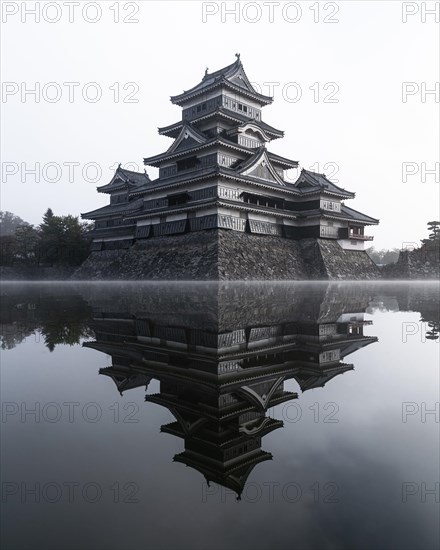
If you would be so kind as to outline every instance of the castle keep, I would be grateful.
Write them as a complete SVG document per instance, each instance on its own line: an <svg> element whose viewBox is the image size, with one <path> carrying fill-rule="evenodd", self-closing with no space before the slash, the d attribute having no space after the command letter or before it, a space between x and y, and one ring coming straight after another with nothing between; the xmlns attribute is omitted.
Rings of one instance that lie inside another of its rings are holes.
<svg viewBox="0 0 440 550"><path fill-rule="evenodd" d="M234 63L211 74L207 71L199 84L179 95L171 97L172 103L183 108L181 121L159 129L159 133L174 140L167 151L144 159L145 165L159 168L159 177L151 181L147 174L126 170L119 166L110 182L98 188L98 192L110 195L110 204L81 216L94 221L92 252L82 270L83 274L128 278L224 279L245 278L355 278L354 273L370 279L376 275L376 270L363 251L365 242L373 239L364 233L364 228L379 221L347 206L344 201L354 198L355 194L334 184L324 175L303 169L294 184L285 178L285 170L298 167L298 162L268 151L269 142L283 137L284 133L263 121L262 110L273 98L258 93L251 84L238 54ZM232 269L224 267L230 256L241 257L240 266ZM329 268L340 257L342 275Z"/></svg>

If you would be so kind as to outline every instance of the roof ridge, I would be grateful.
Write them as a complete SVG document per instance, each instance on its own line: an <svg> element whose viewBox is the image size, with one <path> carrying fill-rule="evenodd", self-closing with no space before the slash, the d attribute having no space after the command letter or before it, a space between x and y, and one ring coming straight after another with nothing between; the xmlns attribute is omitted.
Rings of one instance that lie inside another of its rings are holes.
<svg viewBox="0 0 440 550"><path fill-rule="evenodd" d="M209 78L215 77L215 75L219 75L227 72L235 66L237 67L242 66L242 64L240 60L240 54L236 54L237 58L233 63L226 66L211 73L208 72L208 67L202 80L203 81L204 81Z"/></svg>
<svg viewBox="0 0 440 550"><path fill-rule="evenodd" d="M325 177L327 179L328 179L325 173L321 173L312 171L304 168L303 167L301 171L306 173L309 174L317 175Z"/></svg>

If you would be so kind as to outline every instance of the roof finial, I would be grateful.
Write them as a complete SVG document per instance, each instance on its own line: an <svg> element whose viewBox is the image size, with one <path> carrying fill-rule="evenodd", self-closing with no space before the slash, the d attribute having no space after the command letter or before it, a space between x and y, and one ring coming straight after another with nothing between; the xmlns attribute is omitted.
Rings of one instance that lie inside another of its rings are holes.
<svg viewBox="0 0 440 550"><path fill-rule="evenodd" d="M121 163L118 164L118 169L122 168L121 167Z"/></svg>
<svg viewBox="0 0 440 550"><path fill-rule="evenodd" d="M240 61L240 53L236 53L235 55L237 59L237 61Z"/></svg>
<svg viewBox="0 0 440 550"><path fill-rule="evenodd" d="M206 67L205 74L205 78L208 74L208 67Z"/></svg>

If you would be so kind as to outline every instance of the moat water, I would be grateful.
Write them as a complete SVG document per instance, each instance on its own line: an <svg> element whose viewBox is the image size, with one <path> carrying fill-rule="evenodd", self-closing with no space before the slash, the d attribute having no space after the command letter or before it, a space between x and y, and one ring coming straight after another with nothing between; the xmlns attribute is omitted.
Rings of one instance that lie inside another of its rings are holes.
<svg viewBox="0 0 440 550"><path fill-rule="evenodd" d="M3 283L1 289L1 441L2 549L137 549L435 549L439 547L440 472L439 393L440 324L438 283L226 283L222 284L46 283Z"/></svg>

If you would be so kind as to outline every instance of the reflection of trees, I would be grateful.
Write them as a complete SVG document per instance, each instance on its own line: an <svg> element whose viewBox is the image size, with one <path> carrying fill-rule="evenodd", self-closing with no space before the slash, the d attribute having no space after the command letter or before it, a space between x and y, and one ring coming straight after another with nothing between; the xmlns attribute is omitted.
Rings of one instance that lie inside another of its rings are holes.
<svg viewBox="0 0 440 550"><path fill-rule="evenodd" d="M421 321L426 323L428 326L430 330L427 331L425 337L430 340L436 340L439 338L440 332L440 322L432 321L428 321L422 317Z"/></svg>
<svg viewBox="0 0 440 550"><path fill-rule="evenodd" d="M47 348L52 352L58 344L71 345L78 344L83 339L87 339L94 335L88 324L91 316L89 307L80 296L59 288L52 290L48 287L23 290L2 295L2 308L0 312L0 347L4 350L11 349L22 342L28 337L40 333Z"/></svg>
<svg viewBox="0 0 440 550"><path fill-rule="evenodd" d="M0 327L0 348L3 350L7 350L12 349L23 342L26 338L36 333L36 328L31 328L22 323L6 324L2 323Z"/></svg>
<svg viewBox="0 0 440 550"><path fill-rule="evenodd" d="M429 340L435 340L439 339L440 331L440 309L438 299L438 295L436 298L424 295L420 296L415 295L411 297L411 308L421 313L421 320L429 330L426 331L425 338Z"/></svg>
<svg viewBox="0 0 440 550"><path fill-rule="evenodd" d="M57 323L47 322L49 323L43 323L40 329L45 343L49 350L52 352L56 345L62 344L71 346L79 343L83 339L87 339L93 336L93 331L81 321L65 322L61 321Z"/></svg>
<svg viewBox="0 0 440 550"><path fill-rule="evenodd" d="M438 340L440 336L440 314L439 291L438 284L430 283L407 283L390 286L378 287L378 291L375 295L374 300L376 304L382 304L384 311L411 311L420 313L420 321L426 329L425 338L429 340ZM396 305L391 307L392 302Z"/></svg>

